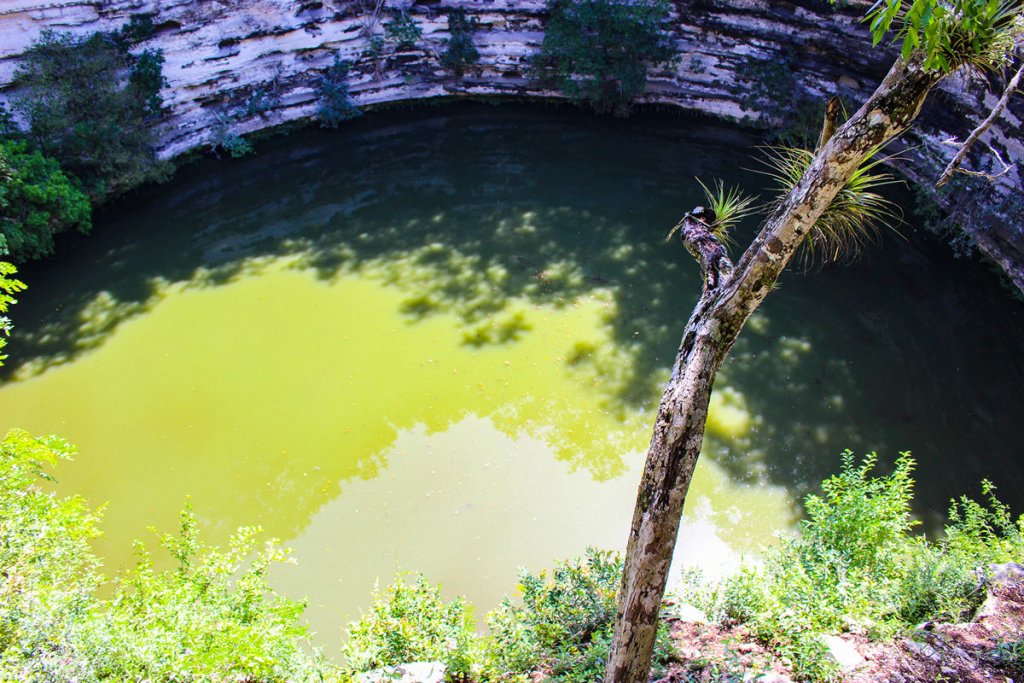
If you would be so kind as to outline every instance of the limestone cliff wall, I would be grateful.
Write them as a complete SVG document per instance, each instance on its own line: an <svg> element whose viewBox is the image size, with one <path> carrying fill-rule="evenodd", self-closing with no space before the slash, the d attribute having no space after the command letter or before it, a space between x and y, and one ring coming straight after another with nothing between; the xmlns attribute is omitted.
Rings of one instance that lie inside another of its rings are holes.
<svg viewBox="0 0 1024 683"><path fill-rule="evenodd" d="M315 79L338 56L353 63L350 81L354 101L361 106L447 96L559 97L526 76L526 61L543 40L545 0L387 0L376 23L373 19L374 0L0 0L0 98L8 94L22 52L46 29L82 33L119 28L133 13L152 13L156 32L143 46L163 49L166 60L165 114L160 129L160 154L169 158L208 144L227 119L233 132L246 133L311 117L316 110ZM824 0L779 2L760 0L675 0L674 35L680 59L652 75L643 101L735 119L758 115L741 107L746 84L737 76L750 59L775 59L785 50L795 51L801 85L814 94L840 94L852 102L862 101L884 74L894 55L872 48L860 20L868 3L854 0L833 11ZM941 141L965 134L998 98L981 85L959 77L946 83L912 135L903 170L923 182L934 179L954 150ZM1024 226L986 211L973 216L964 227L1024 292ZM480 21L475 39L481 62L458 81L438 62L447 38L447 12L459 6ZM1024 99L1019 95L999 123L983 140L1008 160L1024 160ZM388 44L376 60L370 50L370 36L382 34L388 11L405 9L424 32L415 49L399 51ZM258 88L269 94L274 107L258 115L244 116L243 103ZM1021 171L1016 167L999 181L1003 198L1020 193Z"/></svg>

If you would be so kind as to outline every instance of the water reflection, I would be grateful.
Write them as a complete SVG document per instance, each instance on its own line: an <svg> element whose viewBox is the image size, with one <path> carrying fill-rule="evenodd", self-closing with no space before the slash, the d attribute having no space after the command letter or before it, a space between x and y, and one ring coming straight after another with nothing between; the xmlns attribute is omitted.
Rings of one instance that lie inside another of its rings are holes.
<svg viewBox="0 0 1024 683"><path fill-rule="evenodd" d="M596 294L550 306L508 300L529 334L502 344L466 345L464 320L451 313L415 319L403 314L410 290L388 283L395 271L363 265L360 272L323 280L292 258L250 263L227 285L216 287L166 286L146 316L128 321L103 346L76 361L9 385L0 394L5 419L35 431L53 430L53 416L61 418L60 431L83 449L83 459L66 470L71 487L112 501L107 537L121 544L132 534L115 528L169 520L187 494L197 500L196 509L227 530L256 517L286 538L301 532L309 516L350 480L374 478L388 462L383 454L398 432L419 424L431 432L443 431L470 412L486 415L507 435L528 434L544 440L557 459L602 481L624 472L624 455L643 445L645 418L616 404L617 384L600 381L592 363L565 361L581 347L612 348L607 322L616 313L608 295ZM142 506L145 514L125 514L117 507Z"/></svg>
<svg viewBox="0 0 1024 683"><path fill-rule="evenodd" d="M422 424L400 433L385 456L391 466L375 482L353 482L344 493L317 511L304 533L290 542L300 563L278 569L272 579L292 594L309 594L312 599L307 615L314 629L331 637L368 607L369 595L377 582L387 583L396 571L416 570L443 582L449 593L466 595L483 610L496 605L501 595L515 587L517 567L538 571L550 566L553 547L563 556L582 555L587 545L614 548L624 545L642 460L639 453L627 454L628 471L597 488L584 472L571 473L559 465L547 440L524 433L512 434L492 420L470 414L444 431L432 433ZM697 564L713 570L737 565L743 554L755 551L777 526L789 524L789 498L782 488L737 486L713 465L699 468L675 564Z"/></svg>
<svg viewBox="0 0 1024 683"><path fill-rule="evenodd" d="M439 436L474 416L508 439L542 443L551 468L597 487L624 488L622 506L632 505L634 454L646 445L652 412L700 284L697 269L680 247L663 242L666 229L701 198L693 175L756 187L761 178L736 169L756 166L744 135L691 120L653 115L622 121L582 116L574 111L469 106L369 116L334 135L316 131L267 142L253 159L197 163L165 187L143 193L98 218L94 236L65 242L60 259L24 270L30 288L14 312L17 325L0 399L0 426L61 433L82 445L82 459L63 476L70 488L110 502L105 549L115 556L150 523L168 530L185 495L220 533L256 519L284 538L302 537L353 491L398 473L395 444L418 429ZM891 241L856 264L786 277L740 338L716 385L704 462L738 487L777 484L796 498L835 469L841 449L878 450L884 459L908 448L920 459L918 512L935 520L948 499L988 475L1016 508L1024 509L1024 477L1015 425L1024 421L1024 404L1016 399L1024 365L1019 346L1024 316L982 270L958 262L908 229L910 242ZM573 552L563 545L545 550L548 560Z"/></svg>

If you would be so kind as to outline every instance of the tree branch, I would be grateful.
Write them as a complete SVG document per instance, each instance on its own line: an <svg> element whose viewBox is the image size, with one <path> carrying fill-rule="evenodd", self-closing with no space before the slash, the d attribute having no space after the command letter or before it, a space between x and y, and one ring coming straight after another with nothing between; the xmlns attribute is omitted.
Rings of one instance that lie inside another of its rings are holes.
<svg viewBox="0 0 1024 683"><path fill-rule="evenodd" d="M951 179L952 175L956 172L973 145L999 117L1007 106L1010 98L1020 85L1021 80L1024 73L1024 60L1006 87L999 101L986 118L970 135L962 145L957 153L949 163L936 183L936 187L942 187Z"/></svg>
<svg viewBox="0 0 1024 683"><path fill-rule="evenodd" d="M820 150L830 139L835 132L838 124L838 119L841 108L841 102L839 98L834 96L828 100L825 110L824 120L816 150Z"/></svg>
<svg viewBox="0 0 1024 683"><path fill-rule="evenodd" d="M706 207L698 206L686 214L670 233L670 236L678 232L683 245L700 265L705 283L705 291L714 290L723 280L727 281L733 273L733 265L725 248L713 233L714 212Z"/></svg>

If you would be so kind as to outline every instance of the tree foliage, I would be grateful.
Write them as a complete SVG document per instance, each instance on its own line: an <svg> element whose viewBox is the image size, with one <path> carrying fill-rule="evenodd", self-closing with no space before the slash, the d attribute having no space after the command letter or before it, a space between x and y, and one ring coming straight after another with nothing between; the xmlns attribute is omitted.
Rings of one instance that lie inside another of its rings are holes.
<svg viewBox="0 0 1024 683"><path fill-rule="evenodd" d="M574 101L586 103L600 111L626 114L631 103L645 88L648 67L653 64L668 62L676 54L665 25L670 12L667 0L551 0L548 5L549 20L539 54L533 60L534 73L544 80L552 81Z"/></svg>
<svg viewBox="0 0 1024 683"><path fill-rule="evenodd" d="M450 10L448 17L448 25L450 37L441 56L441 64L453 72L457 78L461 78L464 74L467 67L479 61L480 55L474 44L472 34L477 29L478 21L474 18L468 18L464 9L460 8Z"/></svg>
<svg viewBox="0 0 1024 683"><path fill-rule="evenodd" d="M150 180L163 178L167 167L156 159L154 149L154 130L150 119L158 113L161 102L159 92L164 83L161 71L164 56L157 50L146 50L136 56L128 51L129 38L122 34L97 33L84 37L46 30L28 50L15 78L21 91L14 104L29 122L29 138L44 153L57 159L65 170L78 178L86 192L97 202Z"/></svg>
<svg viewBox="0 0 1024 683"><path fill-rule="evenodd" d="M406 10L400 10L384 27L387 41L392 43L400 50L410 50L415 48L422 35L422 30Z"/></svg>
<svg viewBox="0 0 1024 683"><path fill-rule="evenodd" d="M69 180L56 160L45 156L40 151L30 151L26 141L0 140L0 253L7 253L13 260L21 262L49 255L53 250L53 237L57 232L72 228L84 233L91 229L91 206L87 196Z"/></svg>
<svg viewBox="0 0 1024 683"><path fill-rule="evenodd" d="M926 54L925 67L947 73L965 65L986 69L1002 66L1024 31L1021 15L1022 4L1018 0L878 0L868 11L867 16L875 45L881 42L889 32L895 32L895 41L900 43L902 56L906 60L914 50L921 50Z"/></svg>
<svg viewBox="0 0 1024 683"><path fill-rule="evenodd" d="M24 283L12 277L17 272L15 267L8 262L0 261L0 366L4 365L3 360L7 357L1 352L6 345L6 340L12 328L12 323L6 314L10 305L17 303L14 295L25 289Z"/></svg>
<svg viewBox="0 0 1024 683"><path fill-rule="evenodd" d="M334 62L323 74L319 79L316 88L318 102L317 117L323 127L336 128L340 123L360 116L361 112L353 103L350 96L348 83L349 63L336 56Z"/></svg>

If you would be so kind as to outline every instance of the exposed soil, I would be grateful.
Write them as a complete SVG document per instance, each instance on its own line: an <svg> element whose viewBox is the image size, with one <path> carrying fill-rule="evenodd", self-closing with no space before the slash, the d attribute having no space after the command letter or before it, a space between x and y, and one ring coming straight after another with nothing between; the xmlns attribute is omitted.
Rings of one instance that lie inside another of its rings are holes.
<svg viewBox="0 0 1024 683"><path fill-rule="evenodd" d="M1024 566L1011 564L998 567L988 588L988 596L972 622L954 624L930 622L922 625L908 635L892 641L873 642L862 635L847 633L839 637L860 655L861 662L849 667L842 675L842 683L1003 683L1024 682L1024 645L1013 653L1007 644L1024 639ZM745 627L678 621L672 623L672 633L677 645L681 662L672 665L662 682L667 683L698 683L756 681L775 683L797 680L786 661L756 642Z"/></svg>

